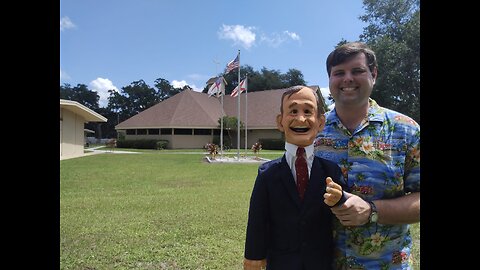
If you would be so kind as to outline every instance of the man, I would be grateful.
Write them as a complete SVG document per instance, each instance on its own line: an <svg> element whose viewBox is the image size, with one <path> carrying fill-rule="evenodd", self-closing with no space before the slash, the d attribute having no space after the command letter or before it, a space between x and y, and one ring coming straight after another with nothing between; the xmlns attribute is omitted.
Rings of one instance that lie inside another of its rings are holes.
<svg viewBox="0 0 480 270"><path fill-rule="evenodd" d="M348 187L351 193L345 203L331 209L337 218L334 229L336 247L335 254L336 269L410 269L412 258L411 253L412 241L409 231L409 224L420 221L420 126L408 116L379 106L370 96L378 74L378 70L375 53L363 43L351 42L338 47L330 53L326 61L330 92L335 102L334 109L327 114L325 129L316 137L314 155L335 161L341 168Z"/></svg>
<svg viewBox="0 0 480 270"><path fill-rule="evenodd" d="M263 164L259 168L258 173L251 196L246 236L244 270L259 270L266 266L270 270L330 270L332 266L333 250L332 221L335 217L330 210L330 206L341 204L345 199L340 185L345 186L340 168L333 162L314 156L313 142L318 132L324 127L325 119L323 112L323 108L315 91L307 87L293 87L285 92L282 96L280 112L276 119L277 123L277 128L285 134L285 147L286 151L283 157ZM332 179L340 184L336 184Z"/></svg>

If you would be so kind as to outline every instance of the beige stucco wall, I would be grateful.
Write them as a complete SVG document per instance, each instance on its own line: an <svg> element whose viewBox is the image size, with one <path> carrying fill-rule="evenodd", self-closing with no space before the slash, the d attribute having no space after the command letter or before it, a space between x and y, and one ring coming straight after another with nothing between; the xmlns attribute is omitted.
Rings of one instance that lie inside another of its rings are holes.
<svg viewBox="0 0 480 270"><path fill-rule="evenodd" d="M261 139L282 139L282 134L279 130L275 130L270 129L266 130L248 130L247 137L248 145L247 143L247 148L250 149L254 143L258 142ZM244 148L244 141L245 139L244 130L242 135L241 133L241 144Z"/></svg>
<svg viewBox="0 0 480 270"><path fill-rule="evenodd" d="M161 140L167 140L168 142L167 149L200 149L204 147L208 143L213 141L213 135L125 135L125 139L128 140L150 139Z"/></svg>
<svg viewBox="0 0 480 270"><path fill-rule="evenodd" d="M206 144L213 141L213 135L125 135L125 139L130 140L146 139L167 140L169 142L167 146L168 149L199 149L203 148ZM253 144L257 142L261 139L282 139L282 133L275 129L267 129L263 130L248 130L247 139L248 139L247 148L250 149ZM240 136L240 148L245 149L245 133L242 129ZM232 131L232 147L235 148L237 147L237 133ZM223 135L227 138L227 133Z"/></svg>
<svg viewBox="0 0 480 270"><path fill-rule="evenodd" d="M60 159L67 158L78 157L84 155L84 127L85 119L82 117L68 110L60 108Z"/></svg>

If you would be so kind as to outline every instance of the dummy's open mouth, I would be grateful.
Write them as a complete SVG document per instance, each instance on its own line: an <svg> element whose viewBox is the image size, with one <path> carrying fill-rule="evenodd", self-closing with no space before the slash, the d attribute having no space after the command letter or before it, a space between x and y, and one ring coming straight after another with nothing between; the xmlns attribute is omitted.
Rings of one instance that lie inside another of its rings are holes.
<svg viewBox="0 0 480 270"><path fill-rule="evenodd" d="M290 127L291 130L298 133L304 133L309 131L311 129L308 127Z"/></svg>

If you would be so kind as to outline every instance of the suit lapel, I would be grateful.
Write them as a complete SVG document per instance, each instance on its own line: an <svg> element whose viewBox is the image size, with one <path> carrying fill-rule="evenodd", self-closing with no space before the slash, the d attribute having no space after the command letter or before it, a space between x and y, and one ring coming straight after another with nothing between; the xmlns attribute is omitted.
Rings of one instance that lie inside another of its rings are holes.
<svg viewBox="0 0 480 270"><path fill-rule="evenodd" d="M301 204L300 199L291 170L286 161L285 154L282 158L280 176L290 196L300 210Z"/></svg>

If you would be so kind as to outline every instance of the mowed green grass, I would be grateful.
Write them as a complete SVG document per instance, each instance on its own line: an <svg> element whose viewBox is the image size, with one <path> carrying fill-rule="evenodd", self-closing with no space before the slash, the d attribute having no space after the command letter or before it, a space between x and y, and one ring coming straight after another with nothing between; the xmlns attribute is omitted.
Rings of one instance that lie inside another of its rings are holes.
<svg viewBox="0 0 480 270"><path fill-rule="evenodd" d="M210 164L205 162L201 151L196 154L183 154L166 150L160 151L142 151L142 154L101 154L60 161L60 269L214 269L242 269L242 264L249 199L259 164ZM284 153L280 151L266 151L259 156L270 159L279 157ZM419 239L419 224L416 224L412 232L414 239ZM419 253L419 240L415 247ZM236 155L236 151L231 151L231 155Z"/></svg>

